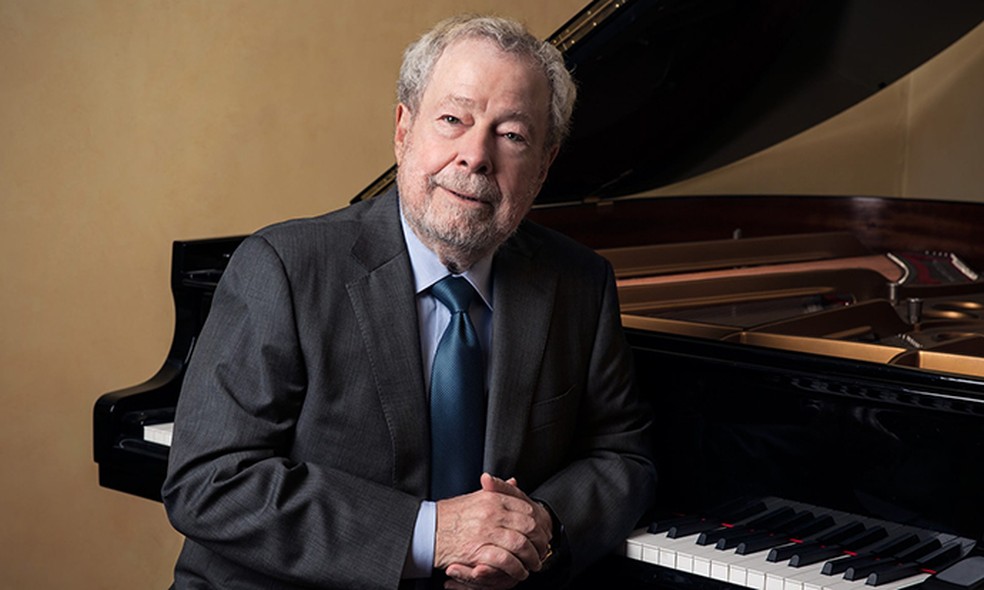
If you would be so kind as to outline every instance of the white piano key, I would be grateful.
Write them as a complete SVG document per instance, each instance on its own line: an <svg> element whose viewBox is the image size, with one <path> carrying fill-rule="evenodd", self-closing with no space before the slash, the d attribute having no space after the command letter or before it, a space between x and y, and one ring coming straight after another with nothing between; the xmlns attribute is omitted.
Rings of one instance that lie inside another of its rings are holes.
<svg viewBox="0 0 984 590"><path fill-rule="evenodd" d="M659 564L659 551L658 547L649 545L643 545L642 552L642 561L646 563Z"/></svg>
<svg viewBox="0 0 984 590"><path fill-rule="evenodd" d="M173 423L164 423L160 424L146 425L143 428L143 439L146 441L170 447L171 443L173 431Z"/></svg>
<svg viewBox="0 0 984 590"><path fill-rule="evenodd" d="M660 547L658 554L658 564L671 569L676 569L676 551L667 547Z"/></svg>
<svg viewBox="0 0 984 590"><path fill-rule="evenodd" d="M694 566L694 558L693 554L677 552L677 562L676 569L683 572L692 573Z"/></svg>
<svg viewBox="0 0 984 590"><path fill-rule="evenodd" d="M669 568L690 573L693 568L693 548L698 547L695 542L697 536L672 539L663 534L647 536L647 542L653 545L659 545L659 564Z"/></svg>
<svg viewBox="0 0 984 590"><path fill-rule="evenodd" d="M746 571L746 587L753 588L759 590L764 590L766 576L763 571L755 569L750 569Z"/></svg>
<svg viewBox="0 0 984 590"><path fill-rule="evenodd" d="M822 563L818 563L815 567L811 566L786 577L784 581L784 590L806 590L806 586L816 587L820 587L838 578L821 574Z"/></svg>
<svg viewBox="0 0 984 590"><path fill-rule="evenodd" d="M729 561L729 580L736 584L760 590L765 590L767 572L781 570L776 564L770 563L765 559L767 553L758 553L750 555L733 555L733 561Z"/></svg>
<svg viewBox="0 0 984 590"><path fill-rule="evenodd" d="M729 581L729 568L727 562L722 560L712 560L710 564L710 578L718 580L725 581Z"/></svg>
<svg viewBox="0 0 984 590"><path fill-rule="evenodd" d="M692 573L698 575L708 578L711 578L710 567L710 560L703 556L695 555L693 561L693 569Z"/></svg>
<svg viewBox="0 0 984 590"><path fill-rule="evenodd" d="M644 529L640 529L634 532L625 540L625 556L638 561L642 561L642 555L643 539L647 536L655 536L653 535L649 535Z"/></svg>

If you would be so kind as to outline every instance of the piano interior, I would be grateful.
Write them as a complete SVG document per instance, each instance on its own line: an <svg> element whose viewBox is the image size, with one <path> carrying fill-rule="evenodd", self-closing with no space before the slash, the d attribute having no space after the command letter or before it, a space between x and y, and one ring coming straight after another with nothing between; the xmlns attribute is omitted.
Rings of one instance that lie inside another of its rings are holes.
<svg viewBox="0 0 984 590"><path fill-rule="evenodd" d="M954 253L895 252L871 253L852 234L840 232L620 248L600 250L615 267L625 327L718 339L723 341L980 377L984 377L984 286L979 275Z"/></svg>

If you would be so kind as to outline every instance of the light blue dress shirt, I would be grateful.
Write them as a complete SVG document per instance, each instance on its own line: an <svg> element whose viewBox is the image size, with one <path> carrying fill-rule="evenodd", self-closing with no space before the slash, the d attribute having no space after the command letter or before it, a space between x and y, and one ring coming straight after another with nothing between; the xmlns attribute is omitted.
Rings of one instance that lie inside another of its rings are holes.
<svg viewBox="0 0 984 590"><path fill-rule="evenodd" d="M450 321L450 311L429 293L428 289L438 281L451 274L435 254L425 246L407 224L401 210L401 221L414 278L425 387L425 391L429 391L432 364L439 341ZM492 254L482 259L461 275L475 288L480 297L472 302L469 315L481 342L486 362L486 383L488 383L488 357L492 339ZM408 555L403 574L403 578L418 578L430 576L433 568L436 521L436 503L432 501L423 501L420 506Z"/></svg>

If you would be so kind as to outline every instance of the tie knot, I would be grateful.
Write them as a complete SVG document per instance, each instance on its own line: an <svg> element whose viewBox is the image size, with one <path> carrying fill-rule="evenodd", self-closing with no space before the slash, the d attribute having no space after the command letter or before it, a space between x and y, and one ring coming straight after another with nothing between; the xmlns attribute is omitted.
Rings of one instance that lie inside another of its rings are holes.
<svg viewBox="0 0 984 590"><path fill-rule="evenodd" d="M433 285L431 288L431 294L435 297L453 313L462 312L467 312L476 293L474 289L466 279L449 275Z"/></svg>

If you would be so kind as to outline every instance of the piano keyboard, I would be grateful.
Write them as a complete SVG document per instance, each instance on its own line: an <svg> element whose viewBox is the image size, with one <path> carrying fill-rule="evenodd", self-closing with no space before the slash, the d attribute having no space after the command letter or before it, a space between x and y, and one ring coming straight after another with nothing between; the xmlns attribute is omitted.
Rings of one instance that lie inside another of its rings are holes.
<svg viewBox="0 0 984 590"><path fill-rule="evenodd" d="M843 590L866 589L894 590L918 584L934 573L956 562L973 548L972 540L884 522L789 501L770 498L730 508L736 518L683 516L657 520L647 529L639 529L629 536L622 549L625 557L681 572L758 590Z"/></svg>

